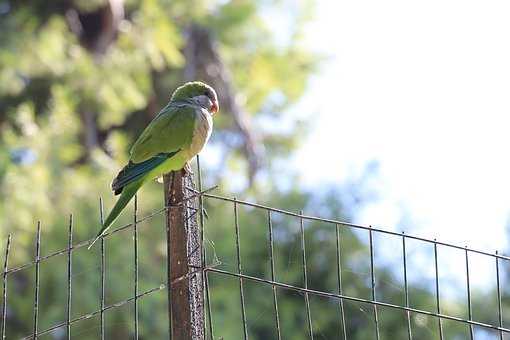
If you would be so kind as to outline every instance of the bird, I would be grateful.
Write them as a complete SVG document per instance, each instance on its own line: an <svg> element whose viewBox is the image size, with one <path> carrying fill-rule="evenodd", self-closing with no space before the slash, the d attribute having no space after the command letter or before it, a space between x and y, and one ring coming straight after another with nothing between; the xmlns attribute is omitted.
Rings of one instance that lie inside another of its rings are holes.
<svg viewBox="0 0 510 340"><path fill-rule="evenodd" d="M151 121L131 147L129 162L122 169L111 183L111 188L115 195L121 195L102 224L100 230L88 248L90 249L97 240L102 237L143 184L149 180L158 177L167 172L180 170L188 166L188 162L200 152L208 141L213 129L213 115L219 111L218 98L216 92L211 86L199 81L185 83L174 91L168 103Z"/></svg>

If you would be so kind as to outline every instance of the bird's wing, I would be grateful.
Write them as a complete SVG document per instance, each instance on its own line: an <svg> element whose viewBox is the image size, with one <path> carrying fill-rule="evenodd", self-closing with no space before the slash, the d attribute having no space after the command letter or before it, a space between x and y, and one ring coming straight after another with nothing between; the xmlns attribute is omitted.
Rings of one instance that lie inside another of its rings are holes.
<svg viewBox="0 0 510 340"><path fill-rule="evenodd" d="M172 153L188 147L191 143L193 135L195 122L196 112L194 106L169 106L159 113L153 121L144 130L131 149L131 153L130 161L134 163L140 163L148 160L162 153Z"/></svg>
<svg viewBox="0 0 510 340"><path fill-rule="evenodd" d="M131 155L129 163L122 169L113 181L111 186L115 194L119 194L125 186L139 179L149 172L157 167L180 151L190 146L193 135L195 120L195 109L191 106L174 107L170 106L164 109L147 127L136 141L131 150Z"/></svg>
<svg viewBox="0 0 510 340"><path fill-rule="evenodd" d="M125 186L139 179L152 170L163 163L168 159L175 155L178 151L167 153L161 153L145 161L138 163L129 162L118 174L111 184L111 187L115 194L120 194Z"/></svg>

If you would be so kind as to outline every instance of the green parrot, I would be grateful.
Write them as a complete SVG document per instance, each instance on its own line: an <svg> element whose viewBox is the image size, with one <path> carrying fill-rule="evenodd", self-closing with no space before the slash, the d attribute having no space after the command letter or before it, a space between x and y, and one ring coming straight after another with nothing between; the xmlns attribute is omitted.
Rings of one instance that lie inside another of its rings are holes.
<svg viewBox="0 0 510 340"><path fill-rule="evenodd" d="M101 229L91 244L88 249L103 235L143 184L149 180L168 172L182 169L195 156L200 152L207 142L211 134L213 126L212 115L218 111L218 100L215 90L207 84L197 81L186 83L175 90L169 102L157 115L145 129L133 145L131 149L129 162L118 174L111 184L112 192L120 196L115 205L103 223Z"/></svg>

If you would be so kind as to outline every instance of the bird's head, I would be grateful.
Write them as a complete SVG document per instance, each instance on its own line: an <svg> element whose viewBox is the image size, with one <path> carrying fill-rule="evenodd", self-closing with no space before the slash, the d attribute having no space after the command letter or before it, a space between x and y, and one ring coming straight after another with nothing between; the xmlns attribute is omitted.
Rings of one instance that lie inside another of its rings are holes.
<svg viewBox="0 0 510 340"><path fill-rule="evenodd" d="M185 100L190 100L202 107L208 111L212 114L216 113L219 109L217 95L214 89L210 86L202 82L198 81L189 82L177 88L174 92L171 99L172 101Z"/></svg>

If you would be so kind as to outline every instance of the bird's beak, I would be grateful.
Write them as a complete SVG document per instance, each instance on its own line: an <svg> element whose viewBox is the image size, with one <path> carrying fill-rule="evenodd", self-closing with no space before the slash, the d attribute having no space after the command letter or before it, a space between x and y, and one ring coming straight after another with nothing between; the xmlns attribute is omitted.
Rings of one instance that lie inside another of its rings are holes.
<svg viewBox="0 0 510 340"><path fill-rule="evenodd" d="M219 106L217 101L215 101L212 103L211 112L214 114L218 112L219 108Z"/></svg>

